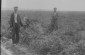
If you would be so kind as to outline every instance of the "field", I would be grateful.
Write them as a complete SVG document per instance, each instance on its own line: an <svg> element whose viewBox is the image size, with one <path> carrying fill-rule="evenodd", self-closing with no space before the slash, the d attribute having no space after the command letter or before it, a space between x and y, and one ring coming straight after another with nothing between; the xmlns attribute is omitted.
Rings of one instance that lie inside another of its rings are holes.
<svg viewBox="0 0 85 55"><path fill-rule="evenodd" d="M36 55L34 54L39 55L85 55L85 12L81 11L83 12L79 11L58 11L58 16L59 14L58 21L58 30L52 32L52 33L44 35L44 34L40 34L36 29L35 27L37 25L35 24L34 24L35 26L34 26L33 26L35 29L35 31L31 29L28 26L25 30L24 27L21 31L20 38L21 36L19 45L17 46L13 47L11 45L10 49L16 53L16 55L19 55L21 53L23 55L34 55L32 54ZM28 17L28 19L37 19L42 26L41 28L46 29L43 32L45 33L46 31L49 27L51 21L52 15L51 16L52 12L53 11L19 11L19 13L22 19L22 23L23 22L23 18L26 17ZM2 34L5 33L5 32L9 26L8 22L10 17L10 14L13 12L11 11L1 11L1 32ZM24 51L20 50L17 50L17 48L22 49L21 46L18 46L20 45L25 46L22 48L25 48L25 50ZM11 34L7 33L9 34L8 36ZM26 47L27 49L26 51Z"/></svg>

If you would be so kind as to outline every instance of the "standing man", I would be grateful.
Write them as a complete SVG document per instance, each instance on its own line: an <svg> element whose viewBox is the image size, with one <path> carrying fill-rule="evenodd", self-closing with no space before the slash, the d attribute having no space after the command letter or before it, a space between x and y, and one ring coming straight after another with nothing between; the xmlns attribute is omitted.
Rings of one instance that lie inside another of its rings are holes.
<svg viewBox="0 0 85 55"><path fill-rule="evenodd" d="M18 7L16 7L18 6L14 7L14 11L11 15L9 23L11 28L12 28L12 34L13 32L12 40L13 44L18 44L19 42L19 30L20 26L24 26L23 25L21 21L21 19L17 11L18 11Z"/></svg>
<svg viewBox="0 0 85 55"><path fill-rule="evenodd" d="M57 8L54 8L54 11L52 15L51 26L50 24L49 32L51 32L58 29L58 17Z"/></svg>

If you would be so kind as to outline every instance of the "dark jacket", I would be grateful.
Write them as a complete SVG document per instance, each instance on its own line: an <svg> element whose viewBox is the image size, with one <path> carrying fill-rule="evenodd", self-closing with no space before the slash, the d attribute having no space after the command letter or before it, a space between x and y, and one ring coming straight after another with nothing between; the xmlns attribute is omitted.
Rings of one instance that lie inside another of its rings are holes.
<svg viewBox="0 0 85 55"><path fill-rule="evenodd" d="M15 22L14 17L14 13L12 13L9 21L10 27L15 27ZM21 19L18 13L17 17L17 21L19 29L21 25L22 26L23 25L21 21Z"/></svg>

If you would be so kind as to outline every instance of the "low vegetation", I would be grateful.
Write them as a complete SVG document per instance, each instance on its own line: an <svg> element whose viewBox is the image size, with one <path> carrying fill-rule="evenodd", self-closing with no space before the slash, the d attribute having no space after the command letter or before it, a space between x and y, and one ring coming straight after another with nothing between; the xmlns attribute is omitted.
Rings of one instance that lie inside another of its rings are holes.
<svg viewBox="0 0 85 55"><path fill-rule="evenodd" d="M47 26L43 23L41 23L35 20L35 22L33 21L31 25L30 23L30 26L23 27L20 31L20 40L19 44L22 45L26 46L31 53L34 53L34 55L36 54L37 55L85 55L85 27L84 29L85 25L84 23L85 23L84 19L85 20L80 14L80 17L78 13L78 15L76 15L77 13L73 15L70 14L70 15L65 14L64 16L61 16L57 19L59 20L58 23L58 30L56 30L49 34L50 33L45 33L49 27ZM38 23L42 24L42 28L46 30L42 31L46 34L40 34L39 29L35 26L37 26L37 22Z"/></svg>

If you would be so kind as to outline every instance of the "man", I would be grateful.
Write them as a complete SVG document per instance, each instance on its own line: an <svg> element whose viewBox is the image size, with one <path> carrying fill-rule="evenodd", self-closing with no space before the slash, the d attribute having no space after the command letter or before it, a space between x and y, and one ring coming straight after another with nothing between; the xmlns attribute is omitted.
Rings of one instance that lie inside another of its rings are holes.
<svg viewBox="0 0 85 55"><path fill-rule="evenodd" d="M54 8L54 11L52 17L51 24L49 30L49 32L51 32L58 29L58 22L57 24L58 20L58 16L57 11L56 13L57 8Z"/></svg>
<svg viewBox="0 0 85 55"><path fill-rule="evenodd" d="M12 34L13 32L12 40L13 44L18 44L19 42L19 30L20 26L24 26L23 25L21 21L21 19L17 11L18 11L18 7L16 7L18 6L14 7L14 11L11 15L9 23L11 28L12 28Z"/></svg>

